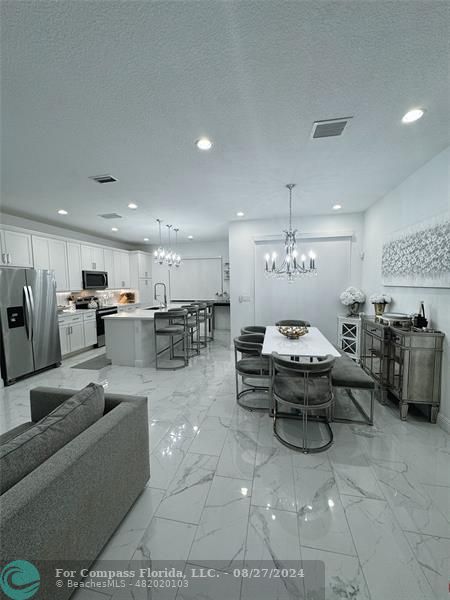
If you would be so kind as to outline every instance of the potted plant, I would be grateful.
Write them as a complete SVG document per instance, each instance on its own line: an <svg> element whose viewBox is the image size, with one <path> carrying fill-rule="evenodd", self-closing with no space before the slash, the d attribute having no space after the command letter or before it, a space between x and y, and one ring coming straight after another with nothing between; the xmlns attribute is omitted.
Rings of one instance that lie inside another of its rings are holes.
<svg viewBox="0 0 450 600"><path fill-rule="evenodd" d="M351 286L345 290L341 293L340 298L342 304L348 307L349 311L348 316L354 316L358 315L359 309L360 304L365 302L366 297L363 291L355 287Z"/></svg>
<svg viewBox="0 0 450 600"><path fill-rule="evenodd" d="M374 303L375 315L380 317L384 312L387 304L391 303L392 299L388 294L379 293L371 295L370 300L373 305Z"/></svg>

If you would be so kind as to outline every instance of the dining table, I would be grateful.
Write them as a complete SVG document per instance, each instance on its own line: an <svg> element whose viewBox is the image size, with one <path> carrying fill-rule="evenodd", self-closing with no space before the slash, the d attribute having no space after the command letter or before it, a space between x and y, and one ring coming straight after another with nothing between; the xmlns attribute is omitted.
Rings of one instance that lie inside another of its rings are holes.
<svg viewBox="0 0 450 600"><path fill-rule="evenodd" d="M277 326L267 326L264 336L264 341L261 355L271 357L273 352L277 352L279 355L288 356L295 360L300 360L301 357L313 359L327 356L340 357L340 353L334 346L322 333L317 327L307 327L307 333L295 339L288 338L280 333ZM272 400L270 400L269 413L273 417L273 409ZM272 362L270 359L270 377L272 374Z"/></svg>
<svg viewBox="0 0 450 600"><path fill-rule="evenodd" d="M340 353L326 337L322 333L317 327L308 327L306 334L296 339L292 339L288 338L279 332L277 326L268 326L266 329L262 351L262 355L272 355L273 352L283 355L295 357L323 357L329 355L336 357L340 357Z"/></svg>

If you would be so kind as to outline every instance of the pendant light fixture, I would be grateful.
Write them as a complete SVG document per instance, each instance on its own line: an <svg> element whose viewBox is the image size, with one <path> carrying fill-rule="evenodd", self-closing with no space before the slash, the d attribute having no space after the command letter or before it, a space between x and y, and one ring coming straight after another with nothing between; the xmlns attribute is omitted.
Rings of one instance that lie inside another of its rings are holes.
<svg viewBox="0 0 450 600"><path fill-rule="evenodd" d="M284 243L285 253L283 261L281 265L277 267L276 261L277 257L276 251L265 255L265 273L267 277L280 278L285 278L290 282L306 275L316 275L316 257L312 249L308 255L308 260L305 254L298 256L297 243L296 238L297 230L293 230L292 225L292 190L296 184L286 184L286 187L289 191L289 229L284 231L285 237Z"/></svg>
<svg viewBox="0 0 450 600"><path fill-rule="evenodd" d="M162 220L158 218L158 219L155 220L158 222L159 230L159 245L158 249L154 251L154 259L155 263L162 265L164 261L166 253L163 247L162 246L162 239L161 226Z"/></svg>
<svg viewBox="0 0 450 600"><path fill-rule="evenodd" d="M175 253L174 259L174 263L177 268L179 268L181 263L181 257L178 252L178 234L179 228L174 228L175 236L175 248L174 255Z"/></svg>
<svg viewBox="0 0 450 600"><path fill-rule="evenodd" d="M174 253L172 252L171 245L171 233L172 225L167 224L166 226L168 229L168 249L166 253L166 263L168 267L172 267L173 265L173 257Z"/></svg>

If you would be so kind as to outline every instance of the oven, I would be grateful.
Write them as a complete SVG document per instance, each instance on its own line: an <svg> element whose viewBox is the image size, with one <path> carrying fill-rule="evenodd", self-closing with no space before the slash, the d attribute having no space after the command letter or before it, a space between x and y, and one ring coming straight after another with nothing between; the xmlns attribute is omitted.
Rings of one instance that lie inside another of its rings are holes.
<svg viewBox="0 0 450 600"><path fill-rule="evenodd" d="M105 346L105 325L103 317L107 315L116 314L118 311L117 307L113 306L108 307L100 308L96 310L97 337L97 347Z"/></svg>
<svg viewBox="0 0 450 600"><path fill-rule="evenodd" d="M103 271L92 271L82 270L82 282L84 290L102 290L108 288L108 273Z"/></svg>

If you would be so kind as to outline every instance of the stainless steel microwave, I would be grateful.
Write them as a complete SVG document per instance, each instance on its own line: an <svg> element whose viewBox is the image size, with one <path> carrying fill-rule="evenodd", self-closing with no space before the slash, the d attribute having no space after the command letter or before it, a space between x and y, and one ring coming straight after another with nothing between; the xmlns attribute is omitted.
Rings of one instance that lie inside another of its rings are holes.
<svg viewBox="0 0 450 600"><path fill-rule="evenodd" d="M100 290L108 288L108 273L101 271L90 271L82 270L82 277L83 289L88 290Z"/></svg>

